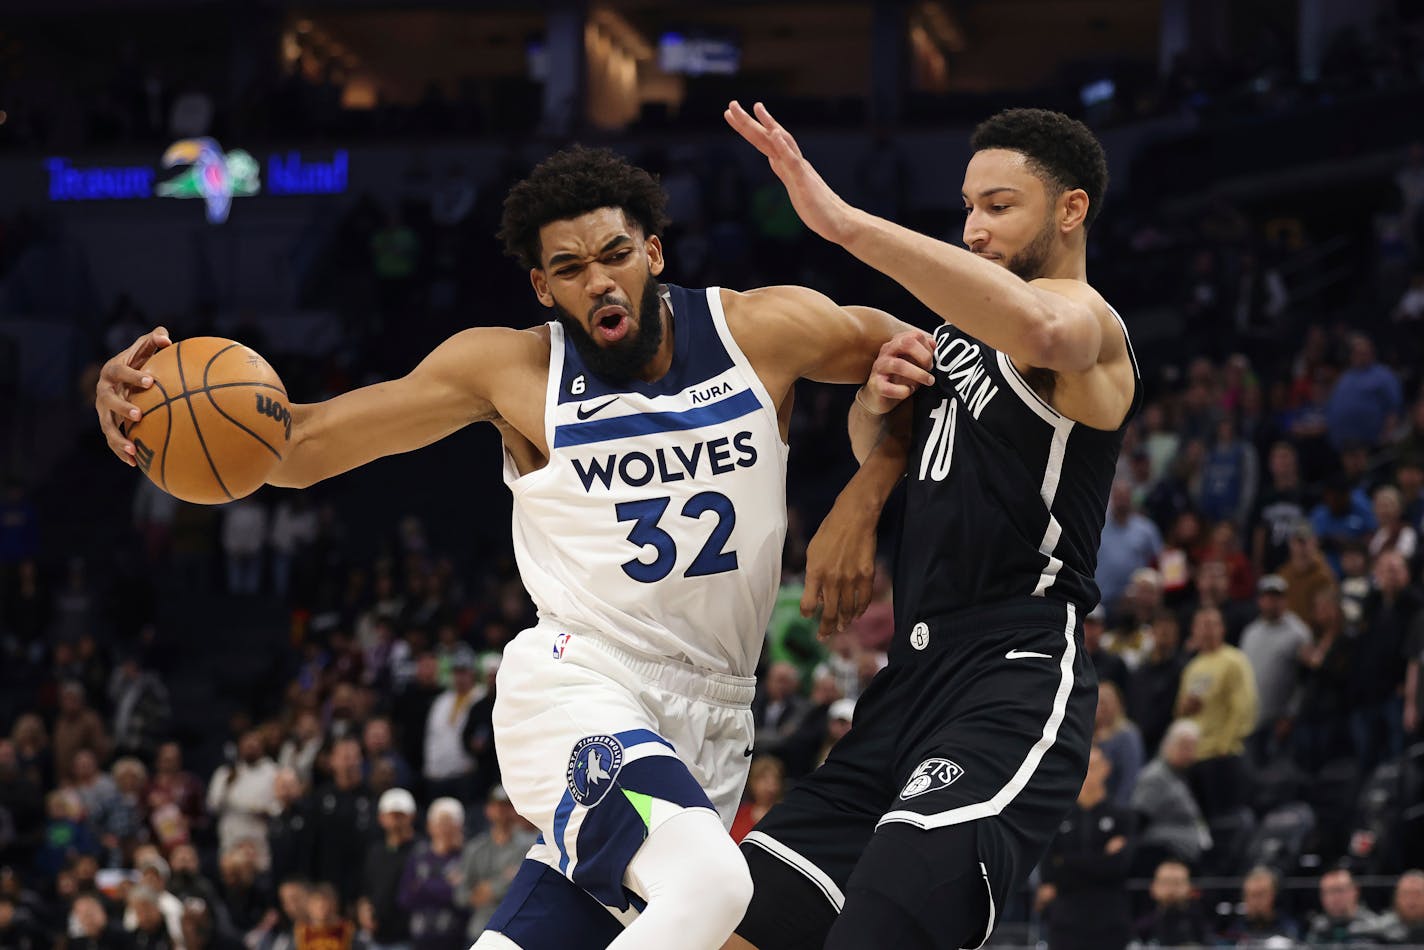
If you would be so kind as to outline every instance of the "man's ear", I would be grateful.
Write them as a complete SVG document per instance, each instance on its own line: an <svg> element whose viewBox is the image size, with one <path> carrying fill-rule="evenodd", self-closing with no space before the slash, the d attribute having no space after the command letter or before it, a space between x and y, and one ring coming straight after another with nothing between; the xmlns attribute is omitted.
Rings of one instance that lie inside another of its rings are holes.
<svg viewBox="0 0 1424 950"><path fill-rule="evenodd" d="M1089 208L1090 201L1085 191L1079 187L1067 191L1060 197L1059 206L1058 223L1061 231L1065 233L1084 225Z"/></svg>
<svg viewBox="0 0 1424 950"><path fill-rule="evenodd" d="M551 309L554 305L554 299L549 287L546 273L541 268L531 268L529 275L536 297L544 307Z"/></svg>
<svg viewBox="0 0 1424 950"><path fill-rule="evenodd" d="M658 235L650 235L645 240L645 250L649 263L649 270L655 276L661 275L665 265L661 243Z"/></svg>

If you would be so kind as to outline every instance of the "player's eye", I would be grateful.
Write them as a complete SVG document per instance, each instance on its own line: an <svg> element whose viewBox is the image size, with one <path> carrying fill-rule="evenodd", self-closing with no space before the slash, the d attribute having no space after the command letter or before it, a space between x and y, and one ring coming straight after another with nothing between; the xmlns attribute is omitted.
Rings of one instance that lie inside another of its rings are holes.
<svg viewBox="0 0 1424 950"><path fill-rule="evenodd" d="M631 249L622 249L615 252L607 258L610 263L615 263L623 261L632 253Z"/></svg>
<svg viewBox="0 0 1424 950"><path fill-rule="evenodd" d="M1011 206L1004 204L995 204L991 206L991 210L996 213L1001 213L1009 208Z"/></svg>

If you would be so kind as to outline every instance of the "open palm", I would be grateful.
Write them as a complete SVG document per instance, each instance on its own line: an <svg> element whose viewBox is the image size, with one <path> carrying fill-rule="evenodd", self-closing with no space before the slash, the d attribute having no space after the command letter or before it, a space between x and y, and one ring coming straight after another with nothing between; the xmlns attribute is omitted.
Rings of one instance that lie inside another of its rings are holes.
<svg viewBox="0 0 1424 950"><path fill-rule="evenodd" d="M729 124L769 160L770 167L783 183L797 213L807 226L824 238L838 244L844 243L850 237L853 209L832 190L804 157L794 139L772 116L761 102L754 104L754 115L747 113L738 102L732 101L723 114Z"/></svg>

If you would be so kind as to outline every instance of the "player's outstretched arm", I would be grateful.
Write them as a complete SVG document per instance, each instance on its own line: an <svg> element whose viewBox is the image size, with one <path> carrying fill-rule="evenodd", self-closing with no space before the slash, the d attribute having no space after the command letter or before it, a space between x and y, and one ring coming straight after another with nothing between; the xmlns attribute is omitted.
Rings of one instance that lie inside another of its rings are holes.
<svg viewBox="0 0 1424 950"><path fill-rule="evenodd" d="M922 235L853 207L836 194L802 155L793 137L777 122L760 102L754 106L754 117L733 101L724 115L729 124L763 154L786 187L794 207L808 227L901 284L938 315L1022 364L1067 373L1085 373L1098 364L1102 352L1104 322L1111 318L1101 297L1080 281L1061 280L1024 281L1006 269L953 245Z"/></svg>
<svg viewBox="0 0 1424 950"><path fill-rule="evenodd" d="M514 374L527 369L539 343L532 333L505 328L483 327L464 330L443 342L406 376L354 390L320 403L291 405L293 423L291 446L267 482L282 487L304 487L386 456L412 451L433 443L474 422L497 418L494 397Z"/></svg>

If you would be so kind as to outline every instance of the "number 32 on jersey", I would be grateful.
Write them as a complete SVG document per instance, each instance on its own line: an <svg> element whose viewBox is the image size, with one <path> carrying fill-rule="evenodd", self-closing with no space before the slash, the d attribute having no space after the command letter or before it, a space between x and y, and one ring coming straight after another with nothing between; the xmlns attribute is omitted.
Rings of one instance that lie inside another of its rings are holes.
<svg viewBox="0 0 1424 950"><path fill-rule="evenodd" d="M660 526L671 500L668 496L620 503L614 507L619 522L634 522L627 536L627 540L640 547L651 547L655 553L654 561L648 562L635 558L621 565L623 571L636 582L653 583L666 578L673 570L677 561L677 544L672 535ZM737 552L723 550L735 526L736 516L731 499L719 492L705 491L692 496L683 505L677 517L699 521L708 513L716 514L716 522L692 563L683 572L684 577L697 577L732 571L738 568Z"/></svg>

